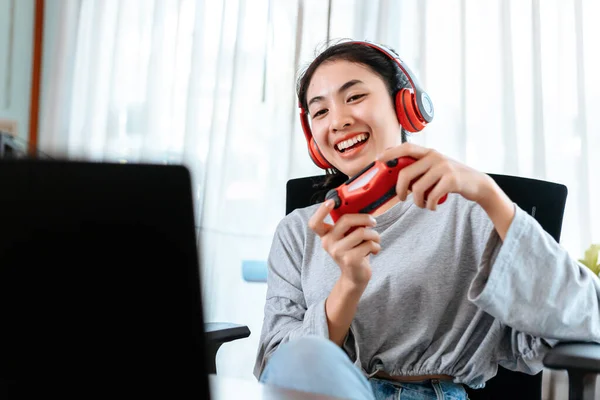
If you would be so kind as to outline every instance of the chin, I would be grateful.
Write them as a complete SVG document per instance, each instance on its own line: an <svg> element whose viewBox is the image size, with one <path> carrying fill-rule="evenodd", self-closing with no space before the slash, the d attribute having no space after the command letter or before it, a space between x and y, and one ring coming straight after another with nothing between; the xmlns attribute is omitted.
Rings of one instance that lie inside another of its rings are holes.
<svg viewBox="0 0 600 400"><path fill-rule="evenodd" d="M343 169L337 168L337 169L344 174L349 177L353 177L361 171L368 165L373 161L376 159L374 158L370 161L364 162L358 163L360 164L347 165L346 168L341 168Z"/></svg>
<svg viewBox="0 0 600 400"><path fill-rule="evenodd" d="M369 164L376 160L377 154L371 149L364 149L368 151L361 154L359 154L354 158L350 160L342 158L336 150L335 153L330 154L328 159L332 159L336 161L334 164L337 170L343 173L349 177L351 177L357 174L365 168Z"/></svg>

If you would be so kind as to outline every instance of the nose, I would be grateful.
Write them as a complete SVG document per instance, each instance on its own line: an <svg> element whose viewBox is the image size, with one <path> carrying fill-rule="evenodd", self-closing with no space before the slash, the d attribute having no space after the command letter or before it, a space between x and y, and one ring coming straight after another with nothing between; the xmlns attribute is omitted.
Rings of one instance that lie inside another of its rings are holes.
<svg viewBox="0 0 600 400"><path fill-rule="evenodd" d="M336 132L344 129L352 125L354 121L350 113L346 112L345 107L337 107L334 109L330 110L331 117L331 121L330 128L332 132Z"/></svg>

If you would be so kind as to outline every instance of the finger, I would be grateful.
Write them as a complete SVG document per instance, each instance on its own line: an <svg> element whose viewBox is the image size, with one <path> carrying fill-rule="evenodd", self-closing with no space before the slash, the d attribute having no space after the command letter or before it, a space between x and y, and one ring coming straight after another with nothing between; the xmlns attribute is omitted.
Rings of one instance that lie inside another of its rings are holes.
<svg viewBox="0 0 600 400"><path fill-rule="evenodd" d="M422 176L417 179L412 185L413 200L414 204L421 208L428 206L429 201L430 192L443 176L443 172L435 168L431 168Z"/></svg>
<svg viewBox="0 0 600 400"><path fill-rule="evenodd" d="M350 250L365 241L373 241L379 243L380 241L380 237L379 233L372 229L368 228L361 227L353 231L353 232L339 240L338 243L339 249L344 250Z"/></svg>
<svg viewBox="0 0 600 400"><path fill-rule="evenodd" d="M442 177L433 188L427 197L427 208L433 211L437 210L438 203L443 196L453 191L453 187L452 178L449 176L442 176Z"/></svg>
<svg viewBox="0 0 600 400"><path fill-rule="evenodd" d="M332 229L332 225L324 222L324 220L332 209L334 204L333 200L328 200L321 204L321 205L309 220L308 224L310 229L314 231L317 235L321 237L328 233Z"/></svg>
<svg viewBox="0 0 600 400"><path fill-rule="evenodd" d="M420 159L426 156L430 150L430 149L407 142L395 147L389 148L382 153L377 156L377 160L387 161L391 159L407 156L412 157L416 159Z"/></svg>
<svg viewBox="0 0 600 400"><path fill-rule="evenodd" d="M349 258L360 259L365 257L371 254L377 254L381 251L381 246L379 243L372 241L366 241L361 244L350 250L348 254Z"/></svg>
<svg viewBox="0 0 600 400"><path fill-rule="evenodd" d="M396 191L397 195L401 201L405 201L407 197L409 190L414 191L412 187L416 180L426 173L430 169L431 165L428 159L424 158L404 168L399 172L396 187Z"/></svg>
<svg viewBox="0 0 600 400"><path fill-rule="evenodd" d="M351 228L356 227L372 227L376 226L376 222L375 218L368 214L345 214L339 219L333 227L331 234L333 236L337 239L341 239Z"/></svg>
<svg viewBox="0 0 600 400"><path fill-rule="evenodd" d="M362 227L357 229L347 236L339 240L335 241L327 251L336 261L341 261L350 258L351 251L366 242L380 243L380 237L378 233L371 229ZM327 239L329 239L328 235Z"/></svg>

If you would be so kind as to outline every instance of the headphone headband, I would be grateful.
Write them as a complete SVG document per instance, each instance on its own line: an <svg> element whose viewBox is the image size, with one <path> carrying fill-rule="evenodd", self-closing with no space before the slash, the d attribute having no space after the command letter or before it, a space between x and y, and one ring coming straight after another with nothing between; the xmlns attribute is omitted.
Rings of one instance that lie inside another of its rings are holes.
<svg viewBox="0 0 600 400"><path fill-rule="evenodd" d="M415 98L423 117L427 123L431 122L433 118L433 106L429 96L425 92L414 74L410 69L394 51L384 46L368 41L353 41L348 43L364 45L380 51L384 54L388 56L391 60L395 62L408 79L415 92Z"/></svg>

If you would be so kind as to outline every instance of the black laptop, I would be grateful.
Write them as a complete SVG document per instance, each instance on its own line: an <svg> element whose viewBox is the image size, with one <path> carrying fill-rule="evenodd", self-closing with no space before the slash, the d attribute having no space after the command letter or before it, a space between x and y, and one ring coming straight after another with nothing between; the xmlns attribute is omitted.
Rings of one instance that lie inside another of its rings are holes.
<svg viewBox="0 0 600 400"><path fill-rule="evenodd" d="M84 387L83 397L98 392L131 395L184 392L188 398L208 399L208 382L205 365L202 305L190 173L182 166L53 161L16 160L0 162L0 395L34 392L62 394Z"/></svg>

